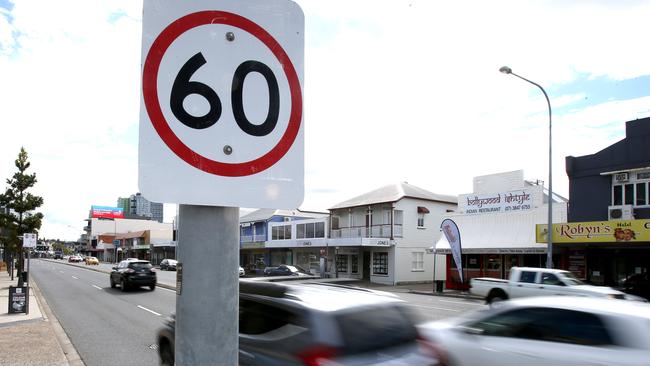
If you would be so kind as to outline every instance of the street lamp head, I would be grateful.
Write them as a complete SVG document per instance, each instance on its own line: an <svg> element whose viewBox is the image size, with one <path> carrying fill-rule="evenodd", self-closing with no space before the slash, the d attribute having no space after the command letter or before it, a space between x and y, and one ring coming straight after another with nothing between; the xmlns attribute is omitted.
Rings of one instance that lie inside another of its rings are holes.
<svg viewBox="0 0 650 366"><path fill-rule="evenodd" d="M507 74L511 74L512 72L511 68L507 66L503 66L498 70L502 73Z"/></svg>

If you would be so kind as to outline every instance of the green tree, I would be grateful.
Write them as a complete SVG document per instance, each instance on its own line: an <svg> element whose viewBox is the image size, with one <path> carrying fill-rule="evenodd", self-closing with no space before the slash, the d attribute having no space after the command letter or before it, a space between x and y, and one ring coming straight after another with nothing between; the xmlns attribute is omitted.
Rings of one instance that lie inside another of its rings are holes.
<svg viewBox="0 0 650 366"><path fill-rule="evenodd" d="M11 178L6 181L8 186L3 194L0 194L0 207L4 207L6 210L0 210L0 225L4 230L3 242L5 249L14 253L18 254L18 266L19 274L24 267L24 259L22 253L23 245L20 237L25 233L36 233L40 229L43 217L42 213L34 211L43 204L43 198L29 193L28 190L34 186L37 181L35 173L27 174L26 171L30 166L27 153L22 146L14 165L18 170Z"/></svg>

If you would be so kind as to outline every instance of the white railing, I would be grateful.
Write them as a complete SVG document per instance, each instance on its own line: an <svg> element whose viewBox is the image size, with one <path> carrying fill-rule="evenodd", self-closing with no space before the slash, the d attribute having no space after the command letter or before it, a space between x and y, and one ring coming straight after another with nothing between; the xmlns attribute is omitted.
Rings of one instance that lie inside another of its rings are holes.
<svg viewBox="0 0 650 366"><path fill-rule="evenodd" d="M243 235L239 238L242 243L256 242L263 242L267 240L266 235Z"/></svg>
<svg viewBox="0 0 650 366"><path fill-rule="evenodd" d="M332 229L331 234L331 238L356 238L360 237L364 238L368 238L372 237L377 238L391 238L391 225L387 224L385 225L374 225L370 227L352 227L348 228ZM402 225L393 225L393 237L402 237Z"/></svg>

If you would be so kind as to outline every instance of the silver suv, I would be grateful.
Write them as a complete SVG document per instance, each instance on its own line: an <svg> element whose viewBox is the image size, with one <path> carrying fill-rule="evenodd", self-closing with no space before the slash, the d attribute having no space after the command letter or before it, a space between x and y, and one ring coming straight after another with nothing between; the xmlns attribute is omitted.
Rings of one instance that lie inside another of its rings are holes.
<svg viewBox="0 0 650 366"><path fill-rule="evenodd" d="M285 366L302 365L316 366L321 365L368 365L391 366L401 365L418 366L442 365L438 358L438 350L419 336L416 327L417 320L413 310L395 296L389 293L341 285L320 283L281 284L241 280L240 284L239 313L239 365ZM174 340L175 320L173 315L158 333L159 353L162 365L174 365Z"/></svg>

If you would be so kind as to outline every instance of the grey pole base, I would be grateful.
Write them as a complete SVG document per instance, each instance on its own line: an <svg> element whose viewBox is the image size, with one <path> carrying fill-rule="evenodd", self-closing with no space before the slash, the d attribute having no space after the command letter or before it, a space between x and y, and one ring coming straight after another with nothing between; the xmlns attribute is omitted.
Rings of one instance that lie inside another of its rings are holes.
<svg viewBox="0 0 650 366"><path fill-rule="evenodd" d="M177 289L176 312L175 351L176 366L210 365L234 366L238 364L238 323L239 289L238 269L239 265L239 208L184 205L179 206L178 239L178 259L182 269L176 274L182 277L181 287Z"/></svg>

